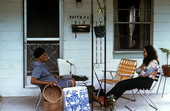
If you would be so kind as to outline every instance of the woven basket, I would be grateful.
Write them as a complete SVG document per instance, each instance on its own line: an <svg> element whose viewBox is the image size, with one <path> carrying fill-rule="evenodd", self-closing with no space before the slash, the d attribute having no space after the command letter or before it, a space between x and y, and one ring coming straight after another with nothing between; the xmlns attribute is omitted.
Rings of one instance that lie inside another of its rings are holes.
<svg viewBox="0 0 170 111"><path fill-rule="evenodd" d="M58 86L57 85L52 87L51 85L46 85L43 90L43 95L44 99L48 102L54 103L62 99L63 94L62 89Z"/></svg>
<svg viewBox="0 0 170 111"><path fill-rule="evenodd" d="M57 85L52 87L51 85L46 85L43 90L43 96L44 100L43 105L43 110L46 111L62 111L62 98L63 94L62 89L58 86Z"/></svg>
<svg viewBox="0 0 170 111"><path fill-rule="evenodd" d="M58 100L60 101L53 103L45 101L43 103L43 111L63 111L62 100Z"/></svg>

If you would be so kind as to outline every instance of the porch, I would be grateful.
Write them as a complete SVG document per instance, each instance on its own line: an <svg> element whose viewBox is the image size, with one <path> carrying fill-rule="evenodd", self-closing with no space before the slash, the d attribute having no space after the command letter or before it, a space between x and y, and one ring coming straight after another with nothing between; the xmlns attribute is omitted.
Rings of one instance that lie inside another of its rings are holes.
<svg viewBox="0 0 170 111"><path fill-rule="evenodd" d="M0 101L0 111L34 111L34 103L36 99L36 96L25 96L21 97L2 97ZM151 95L150 96L158 108L158 111L169 111L170 99L169 81L167 81L166 89L163 98L162 95L162 86L161 86L159 91L157 94L157 86ZM156 111L147 104L146 103L141 96L137 95L137 101L134 103L129 104L130 107L134 109L135 108L138 106L140 107L136 110L138 111L142 111L144 110L151 111ZM115 105L117 110L118 111L128 111L128 109L124 107L124 106L127 101L126 99L121 98L119 99L118 99ZM93 111L102 111L98 103L94 102L93 107ZM43 111L43 102L41 102L40 107L39 105L38 111ZM128 97L131 96L127 93L125 93L124 96ZM37 94L38 97L39 92L36 89L35 93Z"/></svg>

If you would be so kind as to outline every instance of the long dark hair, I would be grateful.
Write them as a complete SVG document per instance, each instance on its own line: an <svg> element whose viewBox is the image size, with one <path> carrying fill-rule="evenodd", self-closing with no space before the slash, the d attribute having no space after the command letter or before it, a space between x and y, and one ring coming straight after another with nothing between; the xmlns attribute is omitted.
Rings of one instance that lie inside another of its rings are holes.
<svg viewBox="0 0 170 111"><path fill-rule="evenodd" d="M157 60L158 64L159 64L157 53L153 46L152 45L148 45L143 48L145 49L147 53L147 57L143 59L143 64L145 64L147 66L148 65L150 61L155 60Z"/></svg>

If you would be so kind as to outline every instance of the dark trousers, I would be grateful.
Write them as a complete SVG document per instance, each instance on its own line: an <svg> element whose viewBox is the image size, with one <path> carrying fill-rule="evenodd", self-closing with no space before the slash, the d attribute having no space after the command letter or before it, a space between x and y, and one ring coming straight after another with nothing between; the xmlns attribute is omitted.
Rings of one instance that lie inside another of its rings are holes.
<svg viewBox="0 0 170 111"><path fill-rule="evenodd" d="M116 100L127 90L131 90L136 88L139 89L144 89L142 88L147 89L149 89L151 86L153 82L153 79L152 79L148 77L136 77L138 78L126 79L128 80L123 80L117 83L106 95L106 96L113 95L114 95L114 96Z"/></svg>

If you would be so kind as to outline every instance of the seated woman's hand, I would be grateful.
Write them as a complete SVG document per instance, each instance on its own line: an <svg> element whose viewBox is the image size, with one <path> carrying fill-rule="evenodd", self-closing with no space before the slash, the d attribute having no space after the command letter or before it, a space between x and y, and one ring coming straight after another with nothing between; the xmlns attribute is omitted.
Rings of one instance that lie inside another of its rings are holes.
<svg viewBox="0 0 170 111"><path fill-rule="evenodd" d="M54 76L58 81L60 78L60 76L58 75L54 75Z"/></svg>
<svg viewBox="0 0 170 111"><path fill-rule="evenodd" d="M136 71L137 74L140 74L142 70L143 69L137 68Z"/></svg>
<svg viewBox="0 0 170 111"><path fill-rule="evenodd" d="M54 83L57 83L57 81L50 81L49 84L50 85L51 85L52 87L57 85Z"/></svg>

